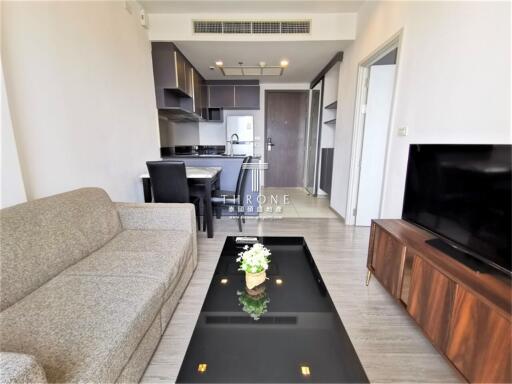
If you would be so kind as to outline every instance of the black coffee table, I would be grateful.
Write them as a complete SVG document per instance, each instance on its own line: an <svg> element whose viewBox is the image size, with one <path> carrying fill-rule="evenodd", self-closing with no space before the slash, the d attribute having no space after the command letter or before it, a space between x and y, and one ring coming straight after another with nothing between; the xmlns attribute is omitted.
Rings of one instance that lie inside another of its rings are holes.
<svg viewBox="0 0 512 384"><path fill-rule="evenodd" d="M245 288L244 273L238 271L238 265L235 260L244 245L236 245L234 236L227 238L176 382L228 383L291 382L369 382L367 377L324 284L303 237L259 237L259 242L263 243L272 253L267 283L248 293Z"/></svg>

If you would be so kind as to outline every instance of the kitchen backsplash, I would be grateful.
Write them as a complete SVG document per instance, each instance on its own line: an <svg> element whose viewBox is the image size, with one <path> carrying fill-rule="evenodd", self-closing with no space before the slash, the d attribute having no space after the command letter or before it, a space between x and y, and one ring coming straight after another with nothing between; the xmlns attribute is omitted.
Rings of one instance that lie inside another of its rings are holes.
<svg viewBox="0 0 512 384"><path fill-rule="evenodd" d="M159 118L161 147L204 145L213 146L226 145L226 120L227 116L238 115L250 115L254 116L255 153L261 154L262 150L262 143L261 139L263 128L261 111L257 111L243 110L239 111L231 110L228 111L224 110L224 121L216 123L212 122L182 122L170 121L163 117Z"/></svg>

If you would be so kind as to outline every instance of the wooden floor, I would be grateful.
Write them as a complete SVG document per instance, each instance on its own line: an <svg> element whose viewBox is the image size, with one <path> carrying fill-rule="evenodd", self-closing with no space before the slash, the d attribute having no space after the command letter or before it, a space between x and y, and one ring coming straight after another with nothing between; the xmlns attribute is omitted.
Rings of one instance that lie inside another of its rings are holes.
<svg viewBox="0 0 512 384"><path fill-rule="evenodd" d="M371 382L460 382L461 378L445 359L434 349L413 321L379 284L373 278L369 287L365 287L367 246L370 228L345 226L339 219L296 219L276 220L247 220L244 230L245 234L277 236L282 235L304 236L340 316ZM215 221L215 237L207 240L205 233L199 233L199 265L141 381L149 383L171 383L175 380L191 336L226 236L238 234L235 220L225 219Z"/></svg>

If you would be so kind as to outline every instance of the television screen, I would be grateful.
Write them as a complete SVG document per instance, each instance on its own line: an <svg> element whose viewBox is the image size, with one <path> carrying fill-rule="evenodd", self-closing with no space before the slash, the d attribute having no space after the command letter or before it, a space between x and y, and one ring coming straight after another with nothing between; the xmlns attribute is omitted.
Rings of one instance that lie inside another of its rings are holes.
<svg viewBox="0 0 512 384"><path fill-rule="evenodd" d="M511 261L512 255L511 243L512 219L511 189L512 177L512 145L440 145L422 144L410 146L402 218L418 225L434 233L453 246L507 273L512 271Z"/></svg>

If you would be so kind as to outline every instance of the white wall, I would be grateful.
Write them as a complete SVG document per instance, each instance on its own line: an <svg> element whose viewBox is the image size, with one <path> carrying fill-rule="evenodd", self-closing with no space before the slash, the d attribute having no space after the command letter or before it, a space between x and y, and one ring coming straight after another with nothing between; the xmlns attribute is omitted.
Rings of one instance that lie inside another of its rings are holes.
<svg viewBox="0 0 512 384"><path fill-rule="evenodd" d="M511 143L510 96L510 2L366 2L360 10L356 41L346 48L340 74L338 117L341 123L337 125L331 205L341 215L346 217L347 195L353 127L355 96L358 64L391 37L403 28L403 38L398 65L396 97L391 129L392 133L388 150L382 212L383 218L398 218L401 214L409 143ZM407 125L409 132L407 137L397 137L397 128Z"/></svg>
<svg viewBox="0 0 512 384"><path fill-rule="evenodd" d="M4 2L2 20L2 54L12 119L28 196L31 199L85 186L104 187L114 200L142 201L142 189L137 175L145 171L145 160L158 158L159 143L158 125L154 92L150 48L147 31L139 25L137 8L130 14L124 9L125 1L112 1L84 2Z"/></svg>
<svg viewBox="0 0 512 384"><path fill-rule="evenodd" d="M27 201L18 155L11 119L4 80L3 68L0 62L1 88L1 151L0 170L1 175L0 204L0 208L4 208L13 205Z"/></svg>
<svg viewBox="0 0 512 384"><path fill-rule="evenodd" d="M353 13L317 13L313 14L307 13L259 13L255 14L239 13L208 13L204 14L198 13L180 13L178 14L149 14L149 36L151 41L185 41L189 40L202 41L253 41L257 39L261 41L297 41L326 40L353 40L356 32L357 15ZM311 20L311 34L300 34L278 35L268 34L253 35L249 34L193 34L193 20Z"/></svg>

